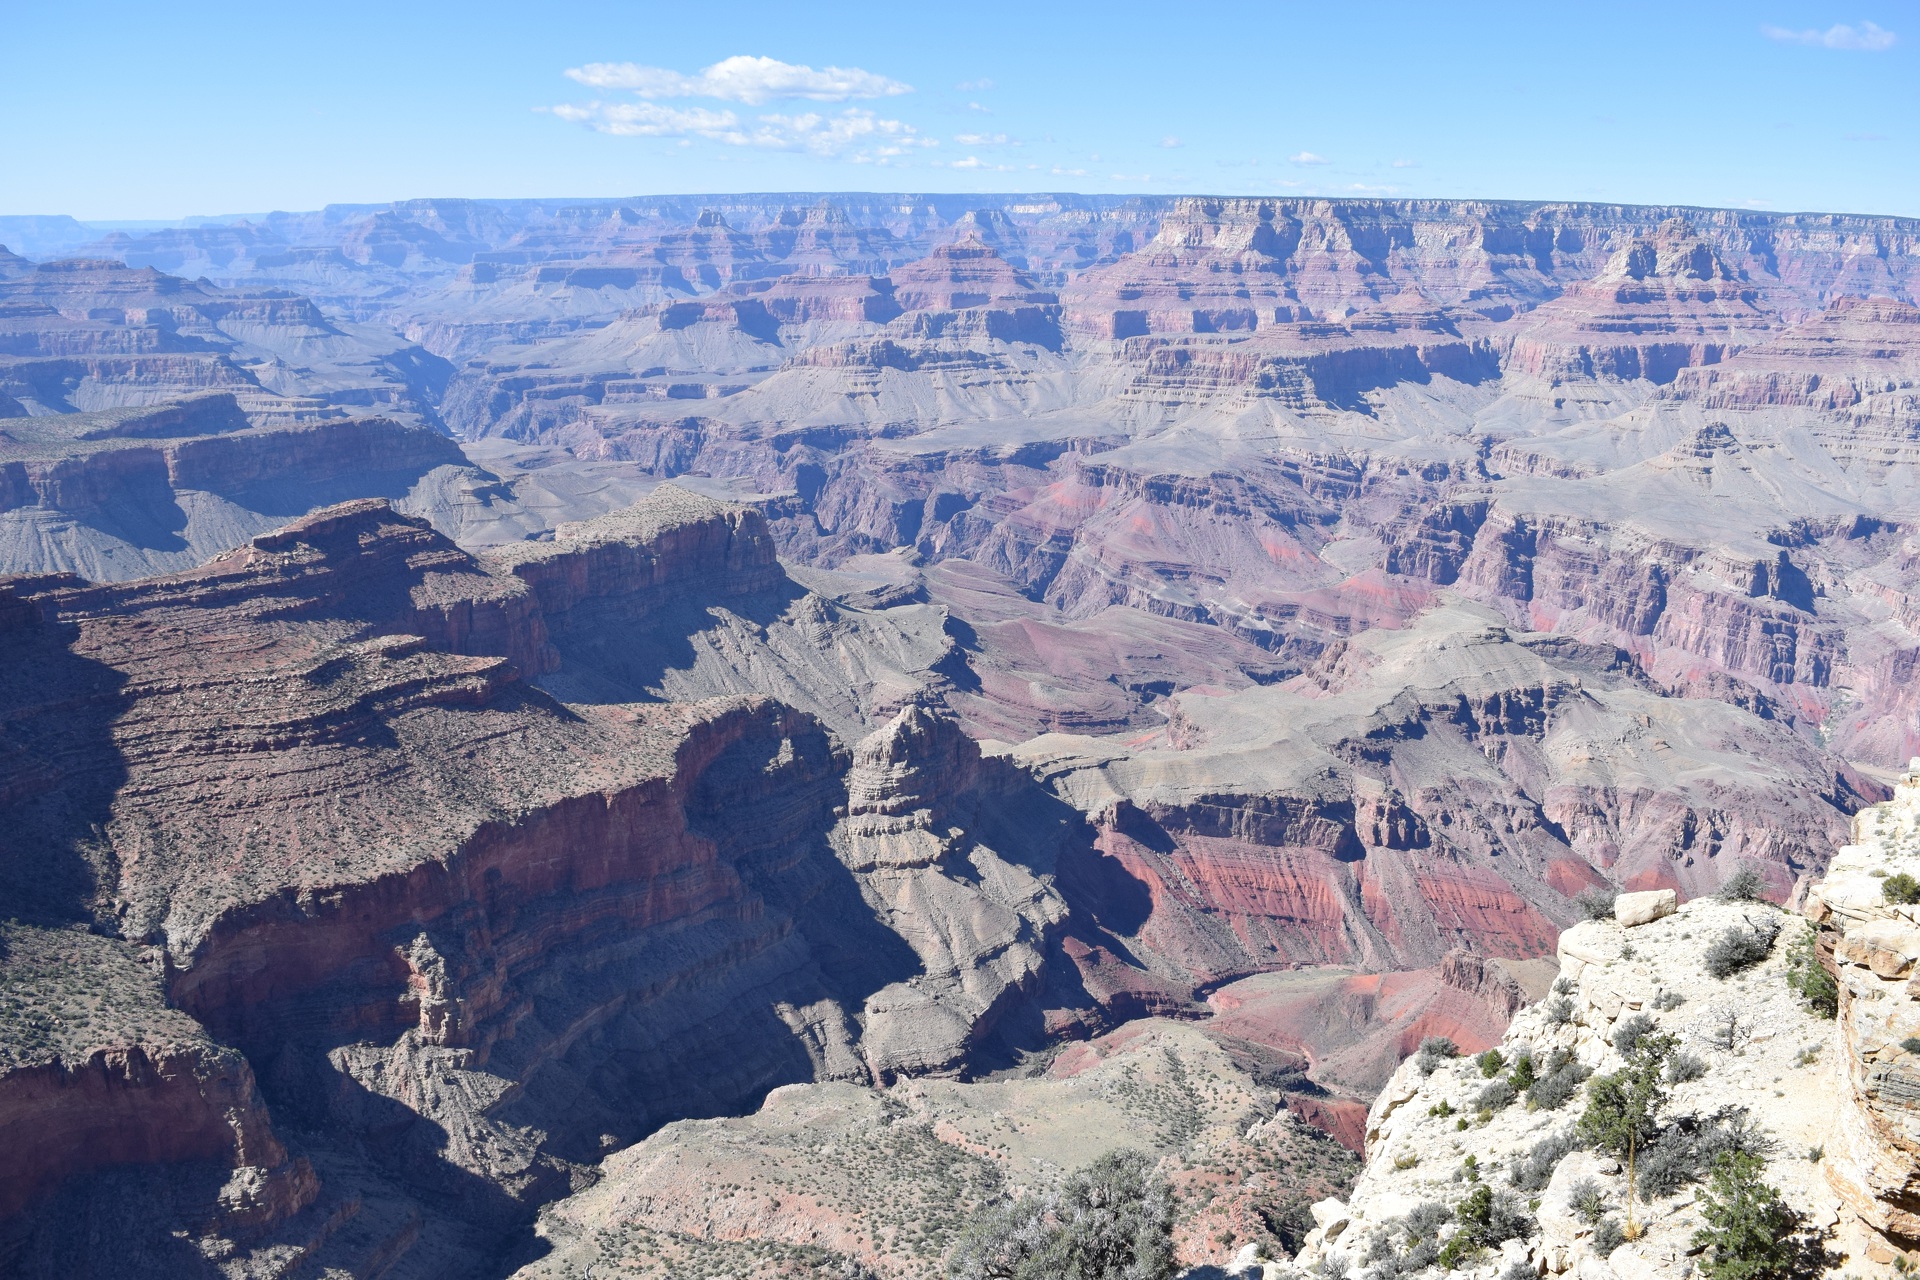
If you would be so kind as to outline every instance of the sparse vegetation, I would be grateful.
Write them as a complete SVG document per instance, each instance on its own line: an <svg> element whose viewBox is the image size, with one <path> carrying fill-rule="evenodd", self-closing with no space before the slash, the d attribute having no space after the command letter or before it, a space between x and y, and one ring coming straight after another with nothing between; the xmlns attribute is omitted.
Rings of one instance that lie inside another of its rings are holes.
<svg viewBox="0 0 1920 1280"><path fill-rule="evenodd" d="M1907 905L1920 904L1920 880L1910 873L1903 872L1887 876L1882 883L1883 900L1890 905Z"/></svg>
<svg viewBox="0 0 1920 1280"><path fill-rule="evenodd" d="M1708 1021L1701 1034L1712 1046L1726 1052L1738 1051L1752 1035L1751 1030L1737 1008L1732 1005L1722 1005L1713 1010Z"/></svg>
<svg viewBox="0 0 1920 1280"><path fill-rule="evenodd" d="M954 1248L946 1269L952 1280L1053 1280L1057 1277L1075 1277L1079 1280L1169 1280L1176 1270L1171 1242L1172 1194L1144 1154L1130 1150L1108 1154L1073 1176L1057 1191L991 1205L968 1222Z"/></svg>
<svg viewBox="0 0 1920 1280"><path fill-rule="evenodd" d="M1503 1109L1514 1101L1516 1093L1512 1085L1504 1080L1495 1080L1483 1088L1475 1097L1471 1105L1475 1111L1489 1114L1493 1111Z"/></svg>
<svg viewBox="0 0 1920 1280"><path fill-rule="evenodd" d="M1570 999L1563 994L1548 1001L1544 1009L1544 1017L1548 1026L1555 1029L1564 1026L1573 1020L1574 1007Z"/></svg>
<svg viewBox="0 0 1920 1280"><path fill-rule="evenodd" d="M1586 920L1601 920L1613 918L1618 890L1610 888L1595 888L1583 892L1574 899L1575 906Z"/></svg>
<svg viewBox="0 0 1920 1280"><path fill-rule="evenodd" d="M1446 1037L1428 1037L1422 1040L1416 1056L1417 1066L1422 1075L1431 1075L1443 1061L1459 1058L1460 1051L1454 1041Z"/></svg>
<svg viewBox="0 0 1920 1280"><path fill-rule="evenodd" d="M1580 1064L1567 1049L1555 1049L1548 1059L1545 1072L1526 1090L1526 1100L1530 1109L1558 1109L1571 1099L1591 1073L1589 1069Z"/></svg>
<svg viewBox="0 0 1920 1280"><path fill-rule="evenodd" d="M1721 932L1709 945L1704 956L1707 972L1715 978L1724 978L1759 963L1768 957L1780 930L1779 922L1770 920L1743 926L1735 925Z"/></svg>
<svg viewBox="0 0 1920 1280"><path fill-rule="evenodd" d="M1801 929L1788 954L1786 973L1786 983L1802 999L1809 1011L1828 1019L1836 1018L1838 1005L1838 984L1821 963L1817 949L1817 934L1811 926Z"/></svg>
<svg viewBox="0 0 1920 1280"><path fill-rule="evenodd" d="M1542 1191L1547 1185L1558 1162L1578 1146L1571 1131L1564 1131L1539 1141L1524 1157L1516 1157L1510 1175L1510 1182L1518 1190L1526 1192Z"/></svg>
<svg viewBox="0 0 1920 1280"><path fill-rule="evenodd" d="M1455 1208L1453 1216L1458 1228L1441 1249L1438 1262L1450 1271L1487 1248L1495 1247L1507 1240L1524 1237L1533 1231L1534 1221L1512 1197L1481 1182Z"/></svg>
<svg viewBox="0 0 1920 1280"><path fill-rule="evenodd" d="M1623 1018L1617 1023L1611 1039L1612 1046L1623 1058L1630 1056L1639 1040L1652 1031L1656 1025L1654 1019L1643 1013L1636 1013Z"/></svg>
<svg viewBox="0 0 1920 1280"><path fill-rule="evenodd" d="M1568 1204L1575 1216L1590 1228L1596 1227L1607 1211L1608 1203L1604 1191L1595 1179L1589 1177L1581 1179L1569 1188Z"/></svg>
<svg viewBox="0 0 1920 1280"><path fill-rule="evenodd" d="M1506 1059L1498 1048L1491 1048L1476 1056L1475 1061L1483 1077L1490 1079L1500 1074L1506 1065Z"/></svg>
<svg viewBox="0 0 1920 1280"><path fill-rule="evenodd" d="M1754 901L1761 898L1766 886L1764 878L1750 865L1742 864L1722 884L1716 895L1721 901L1730 902Z"/></svg>
<svg viewBox="0 0 1920 1280"><path fill-rule="evenodd" d="M1705 1225L1693 1234L1693 1243L1707 1251L1697 1267L1706 1280L1769 1280L1790 1275L1801 1250L1795 1237L1799 1227L1798 1217L1763 1178L1764 1163L1757 1155L1732 1151L1715 1160L1708 1183L1696 1198Z"/></svg>
<svg viewBox="0 0 1920 1280"><path fill-rule="evenodd" d="M1670 990L1663 990L1652 1000L1652 1006L1655 1010L1663 1012L1670 1012L1682 1006L1685 1002L1685 997L1678 993Z"/></svg>
<svg viewBox="0 0 1920 1280"><path fill-rule="evenodd" d="M1731 1153L1743 1153L1765 1158L1776 1150L1776 1144L1744 1110L1735 1109L1708 1118L1686 1117L1664 1130L1641 1162L1637 1186L1642 1199L1654 1199L1677 1192L1684 1184L1701 1179L1719 1157Z"/></svg>
<svg viewBox="0 0 1920 1280"><path fill-rule="evenodd" d="M1681 1084L1702 1078L1707 1074L1708 1064L1699 1056L1683 1051L1676 1050L1669 1057L1666 1064L1666 1079L1669 1084Z"/></svg>

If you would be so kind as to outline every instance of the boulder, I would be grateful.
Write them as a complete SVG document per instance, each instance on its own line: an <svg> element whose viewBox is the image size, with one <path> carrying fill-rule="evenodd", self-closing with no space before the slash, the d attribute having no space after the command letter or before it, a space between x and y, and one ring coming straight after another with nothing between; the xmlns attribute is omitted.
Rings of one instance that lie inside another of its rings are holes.
<svg viewBox="0 0 1920 1280"><path fill-rule="evenodd" d="M1677 910L1677 894L1671 889L1620 894L1615 902L1615 919L1621 926L1629 928L1649 923L1672 914Z"/></svg>

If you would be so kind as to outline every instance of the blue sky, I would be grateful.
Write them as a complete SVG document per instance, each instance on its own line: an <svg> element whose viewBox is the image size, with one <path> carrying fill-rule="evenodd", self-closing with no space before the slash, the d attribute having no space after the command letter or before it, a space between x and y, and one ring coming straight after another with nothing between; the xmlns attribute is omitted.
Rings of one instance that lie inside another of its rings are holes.
<svg viewBox="0 0 1920 1280"><path fill-rule="evenodd" d="M1002 3L500 3L154 4L6 1L0 20L10 52L0 86L0 214L67 213L89 220L156 219L428 196L608 196L673 192L803 190L1189 192L1579 199L1920 215L1920 0L1544 3Z"/></svg>

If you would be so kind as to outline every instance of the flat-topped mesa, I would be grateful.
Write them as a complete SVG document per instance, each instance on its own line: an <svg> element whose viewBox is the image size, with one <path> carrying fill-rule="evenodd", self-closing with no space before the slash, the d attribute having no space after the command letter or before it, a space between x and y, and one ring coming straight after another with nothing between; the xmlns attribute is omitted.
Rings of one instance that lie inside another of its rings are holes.
<svg viewBox="0 0 1920 1280"><path fill-rule="evenodd" d="M1670 389L1673 396L1697 400L1710 410L1752 410L1788 406L1843 413L1855 419L1888 418L1903 426L1920 412L1920 308L1891 298L1836 297L1824 310L1715 365L1681 370ZM1889 444L1877 433L1860 440L1835 439L1829 449L1872 455Z"/></svg>
<svg viewBox="0 0 1920 1280"><path fill-rule="evenodd" d="M777 278L738 282L727 287L727 295L757 302L771 319L781 325L806 324L819 321L850 323L884 323L900 314L901 307L894 294L894 283L887 278L862 275L790 275ZM681 308L716 305L711 298L702 304L676 302L663 313L663 324Z"/></svg>
<svg viewBox="0 0 1920 1280"><path fill-rule="evenodd" d="M1825 1166L1828 1182L1853 1212L1904 1250L1920 1249L1920 887L1920 759L1914 759L1887 803L1860 810L1854 817L1853 842L1837 851L1824 877L1807 893L1807 914L1820 925L1820 951L1840 985L1834 1068L1841 1080L1840 1104Z"/></svg>
<svg viewBox="0 0 1920 1280"><path fill-rule="evenodd" d="M633 623L678 601L742 596L773 589L783 578L764 516L753 508L719 503L672 484L663 484L636 505L589 520L560 526L549 541L510 544L484 553L482 562L491 572L526 584L537 601L549 632L561 642L578 632L615 622L614 614Z"/></svg>
<svg viewBox="0 0 1920 1280"><path fill-rule="evenodd" d="M1559 297L1539 307L1511 340L1507 372L1558 383L1570 379L1642 379L1661 384L1672 383L1683 368L1717 364L1775 327L1780 319L1755 288L1729 266L1716 246L1696 234L1691 226L1676 218L1620 247L1593 279L1569 285Z"/></svg>

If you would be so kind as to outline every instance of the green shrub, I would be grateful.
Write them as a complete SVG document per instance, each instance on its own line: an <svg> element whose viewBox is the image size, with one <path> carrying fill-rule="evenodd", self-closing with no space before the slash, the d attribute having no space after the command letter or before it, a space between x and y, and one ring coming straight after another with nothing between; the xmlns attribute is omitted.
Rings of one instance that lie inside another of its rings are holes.
<svg viewBox="0 0 1920 1280"><path fill-rule="evenodd" d="M1733 926L1725 930L1710 944L1705 953L1706 970L1714 977L1722 979L1762 961L1770 954L1780 927L1778 921L1768 921L1749 926Z"/></svg>
<svg viewBox="0 0 1920 1280"><path fill-rule="evenodd" d="M1629 1056L1640 1039L1652 1031L1656 1025L1654 1019L1643 1013L1636 1013L1622 1019L1616 1026L1611 1039L1614 1048L1623 1058Z"/></svg>
<svg viewBox="0 0 1920 1280"><path fill-rule="evenodd" d="M1702 1078L1708 1072L1708 1064L1696 1055L1682 1051L1675 1051L1668 1059L1666 1065L1666 1079L1669 1084L1685 1083Z"/></svg>
<svg viewBox="0 0 1920 1280"><path fill-rule="evenodd" d="M1575 1216L1590 1228L1597 1227L1609 1207L1604 1191L1595 1179L1586 1176L1569 1188L1569 1205Z"/></svg>
<svg viewBox="0 0 1920 1280"><path fill-rule="evenodd" d="M1559 1161L1576 1148L1577 1144L1571 1131L1564 1131L1541 1140L1523 1157L1516 1157L1510 1175L1510 1182L1518 1190L1528 1192L1541 1191L1547 1186Z"/></svg>
<svg viewBox="0 0 1920 1280"><path fill-rule="evenodd" d="M1526 1092L1528 1107L1534 1109L1557 1109L1570 1100L1591 1073L1589 1069L1580 1064L1568 1050L1556 1049L1548 1058L1546 1069Z"/></svg>
<svg viewBox="0 0 1920 1280"><path fill-rule="evenodd" d="M1068 1276L1084 1280L1170 1280L1176 1270L1171 1239L1173 1208L1170 1190L1144 1154L1128 1150L1104 1155L1052 1193L994 1205L976 1214L963 1230L948 1260L948 1275L955 1280L1047 1280Z"/></svg>
<svg viewBox="0 0 1920 1280"><path fill-rule="evenodd" d="M1490 1048L1477 1056L1475 1061L1483 1077L1490 1079L1500 1073L1506 1065L1506 1060L1498 1048Z"/></svg>
<svg viewBox="0 0 1920 1280"><path fill-rule="evenodd" d="M1494 1080L1479 1092L1472 1101L1471 1108L1477 1112L1488 1112L1503 1109L1514 1101L1516 1093L1513 1087L1505 1080Z"/></svg>
<svg viewBox="0 0 1920 1280"><path fill-rule="evenodd" d="M1446 1037L1427 1037L1421 1041L1416 1057L1418 1068L1423 1075L1430 1075L1442 1061L1458 1058L1460 1051L1454 1041Z"/></svg>
<svg viewBox="0 0 1920 1280"><path fill-rule="evenodd" d="M1610 888L1585 890L1574 899L1575 905L1586 920L1601 920L1613 918L1619 890Z"/></svg>
<svg viewBox="0 0 1920 1280"><path fill-rule="evenodd" d="M1903 872L1887 877L1882 883L1883 900L1889 904L1920 904L1920 880L1908 873Z"/></svg>
<svg viewBox="0 0 1920 1280"><path fill-rule="evenodd" d="M1483 1183L1478 1185L1455 1207L1454 1218L1459 1228L1441 1250L1438 1261L1451 1271L1483 1249L1497 1246L1505 1241L1530 1235L1534 1227L1533 1221L1513 1198Z"/></svg>
<svg viewBox="0 0 1920 1280"><path fill-rule="evenodd" d="M1789 952L1785 976L1787 984L1804 1002L1809 1010L1819 1016L1829 1019L1837 1017L1838 995L1837 982L1821 963L1817 951L1817 934L1809 927L1803 929Z"/></svg>
<svg viewBox="0 0 1920 1280"><path fill-rule="evenodd" d="M1732 873L1720 888L1716 896L1721 900L1730 902L1751 901L1761 898L1765 888L1765 880L1755 869L1748 865L1742 865Z"/></svg>
<svg viewBox="0 0 1920 1280"><path fill-rule="evenodd" d="M1693 1243L1706 1251L1697 1268L1707 1280L1773 1280L1791 1275L1800 1250L1795 1237L1800 1225L1796 1214L1782 1202L1777 1192L1763 1180L1764 1162L1756 1155L1734 1152L1715 1160L1708 1183L1699 1193L1695 1202L1706 1225L1694 1233Z"/></svg>
<svg viewBox="0 0 1920 1280"><path fill-rule="evenodd" d="M1537 1080L1531 1049L1524 1047L1517 1051L1507 1078L1508 1082L1516 1092L1523 1093Z"/></svg>

